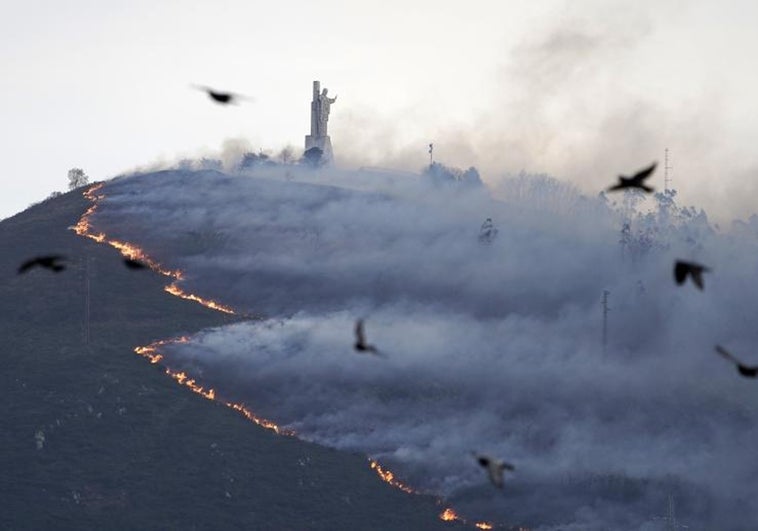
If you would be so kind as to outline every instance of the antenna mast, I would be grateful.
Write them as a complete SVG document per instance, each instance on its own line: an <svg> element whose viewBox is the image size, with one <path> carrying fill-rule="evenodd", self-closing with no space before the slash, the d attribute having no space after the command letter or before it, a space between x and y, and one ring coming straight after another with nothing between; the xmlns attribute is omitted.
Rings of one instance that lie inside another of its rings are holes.
<svg viewBox="0 0 758 531"><path fill-rule="evenodd" d="M602 301L603 313L602 338L602 343L603 353L605 353L607 348L607 326L608 314L610 310L608 303L609 290L603 290L603 297Z"/></svg>
<svg viewBox="0 0 758 531"><path fill-rule="evenodd" d="M430 143L428 152L430 157L430 166L433 165L433 143Z"/></svg>
<svg viewBox="0 0 758 531"><path fill-rule="evenodd" d="M665 148L664 172L664 190L669 192L670 188L670 183L671 179L668 171L674 169L669 164L669 148Z"/></svg>
<svg viewBox="0 0 758 531"><path fill-rule="evenodd" d="M85 300L83 330L83 338L85 346L89 346L90 338L90 300L91 290L90 283L91 261L90 257L88 255L85 259Z"/></svg>
<svg viewBox="0 0 758 531"><path fill-rule="evenodd" d="M665 526L666 531L676 531L680 529L687 529L688 526L681 524L676 520L675 511L675 504L673 496L669 494L668 499L668 508L666 516L658 516L654 517L655 520L659 520L665 522Z"/></svg>

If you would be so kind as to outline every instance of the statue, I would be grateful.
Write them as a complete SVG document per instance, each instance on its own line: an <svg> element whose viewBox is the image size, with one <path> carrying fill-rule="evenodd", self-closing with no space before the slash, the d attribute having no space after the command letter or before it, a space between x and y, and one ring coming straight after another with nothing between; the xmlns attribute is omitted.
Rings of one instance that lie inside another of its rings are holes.
<svg viewBox="0 0 758 531"><path fill-rule="evenodd" d="M337 101L337 97L331 98L327 97L328 89L324 88L322 92L318 97L318 101L317 132L317 136L327 136L327 127L330 110L330 105Z"/></svg>
<svg viewBox="0 0 758 531"><path fill-rule="evenodd" d="M330 138L327 133L328 122L331 105L336 102L337 97L331 98L328 97L328 89L324 88L320 93L320 81L313 81L313 99L311 103L311 133L305 137L305 151L315 148L319 148L323 154L323 163L330 163L333 158Z"/></svg>

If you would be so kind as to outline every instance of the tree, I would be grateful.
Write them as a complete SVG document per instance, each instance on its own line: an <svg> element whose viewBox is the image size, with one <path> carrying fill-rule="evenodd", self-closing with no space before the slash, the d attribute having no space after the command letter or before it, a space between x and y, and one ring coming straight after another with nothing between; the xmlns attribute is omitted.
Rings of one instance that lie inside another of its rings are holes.
<svg viewBox="0 0 758 531"><path fill-rule="evenodd" d="M294 150L291 146L287 146L282 149L277 157L280 162L284 164L291 164L295 159Z"/></svg>
<svg viewBox="0 0 758 531"><path fill-rule="evenodd" d="M304 152L301 162L308 166L313 168L317 168L324 165L325 161L323 158L323 150L317 147L312 147Z"/></svg>
<svg viewBox="0 0 758 531"><path fill-rule="evenodd" d="M464 171L458 168L452 167L436 162L432 162L424 171L424 175L430 178L433 183L440 186L449 185L455 185L467 187L478 187L482 186L482 181L476 168L472 167Z"/></svg>
<svg viewBox="0 0 758 531"><path fill-rule="evenodd" d="M269 165L273 164L269 156L261 151L257 154L252 152L246 152L243 156L239 164L239 170L241 171L253 169L260 166Z"/></svg>
<svg viewBox="0 0 758 531"><path fill-rule="evenodd" d="M73 190L86 185L89 183L89 178L84 172L81 168L73 168L68 171L69 186L69 190Z"/></svg>

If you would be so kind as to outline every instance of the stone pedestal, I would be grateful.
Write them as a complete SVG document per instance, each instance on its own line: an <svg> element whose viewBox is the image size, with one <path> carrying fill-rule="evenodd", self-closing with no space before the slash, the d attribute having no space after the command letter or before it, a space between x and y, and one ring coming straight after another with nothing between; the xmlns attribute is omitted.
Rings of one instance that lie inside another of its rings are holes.
<svg viewBox="0 0 758 531"><path fill-rule="evenodd" d="M317 147L323 151L322 160L325 164L329 164L333 163L333 152L330 137L327 135L323 136L305 135L305 150Z"/></svg>

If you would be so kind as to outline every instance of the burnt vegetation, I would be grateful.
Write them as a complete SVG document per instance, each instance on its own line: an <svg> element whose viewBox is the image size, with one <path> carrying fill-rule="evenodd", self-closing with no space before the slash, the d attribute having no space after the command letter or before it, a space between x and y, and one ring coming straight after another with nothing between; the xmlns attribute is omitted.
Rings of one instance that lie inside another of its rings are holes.
<svg viewBox="0 0 758 531"><path fill-rule="evenodd" d="M2 222L1 247L11 250L0 255L3 359L0 387L5 391L0 417L0 490L3 494L0 529L393 529L452 529L435 518L440 509L433 498L407 495L379 481L363 455L342 453L292 438L283 438L250 423L239 413L201 397L167 377L160 366L150 364L133 352L136 346L234 321L232 317L163 293L166 278L157 274L133 274L116 250L78 236L65 228L75 224L89 205L78 190L44 202ZM19 264L39 250L54 248L69 257L69 268L60 274L16 275ZM85 341L84 316L87 275L90 294L89 341Z"/></svg>

